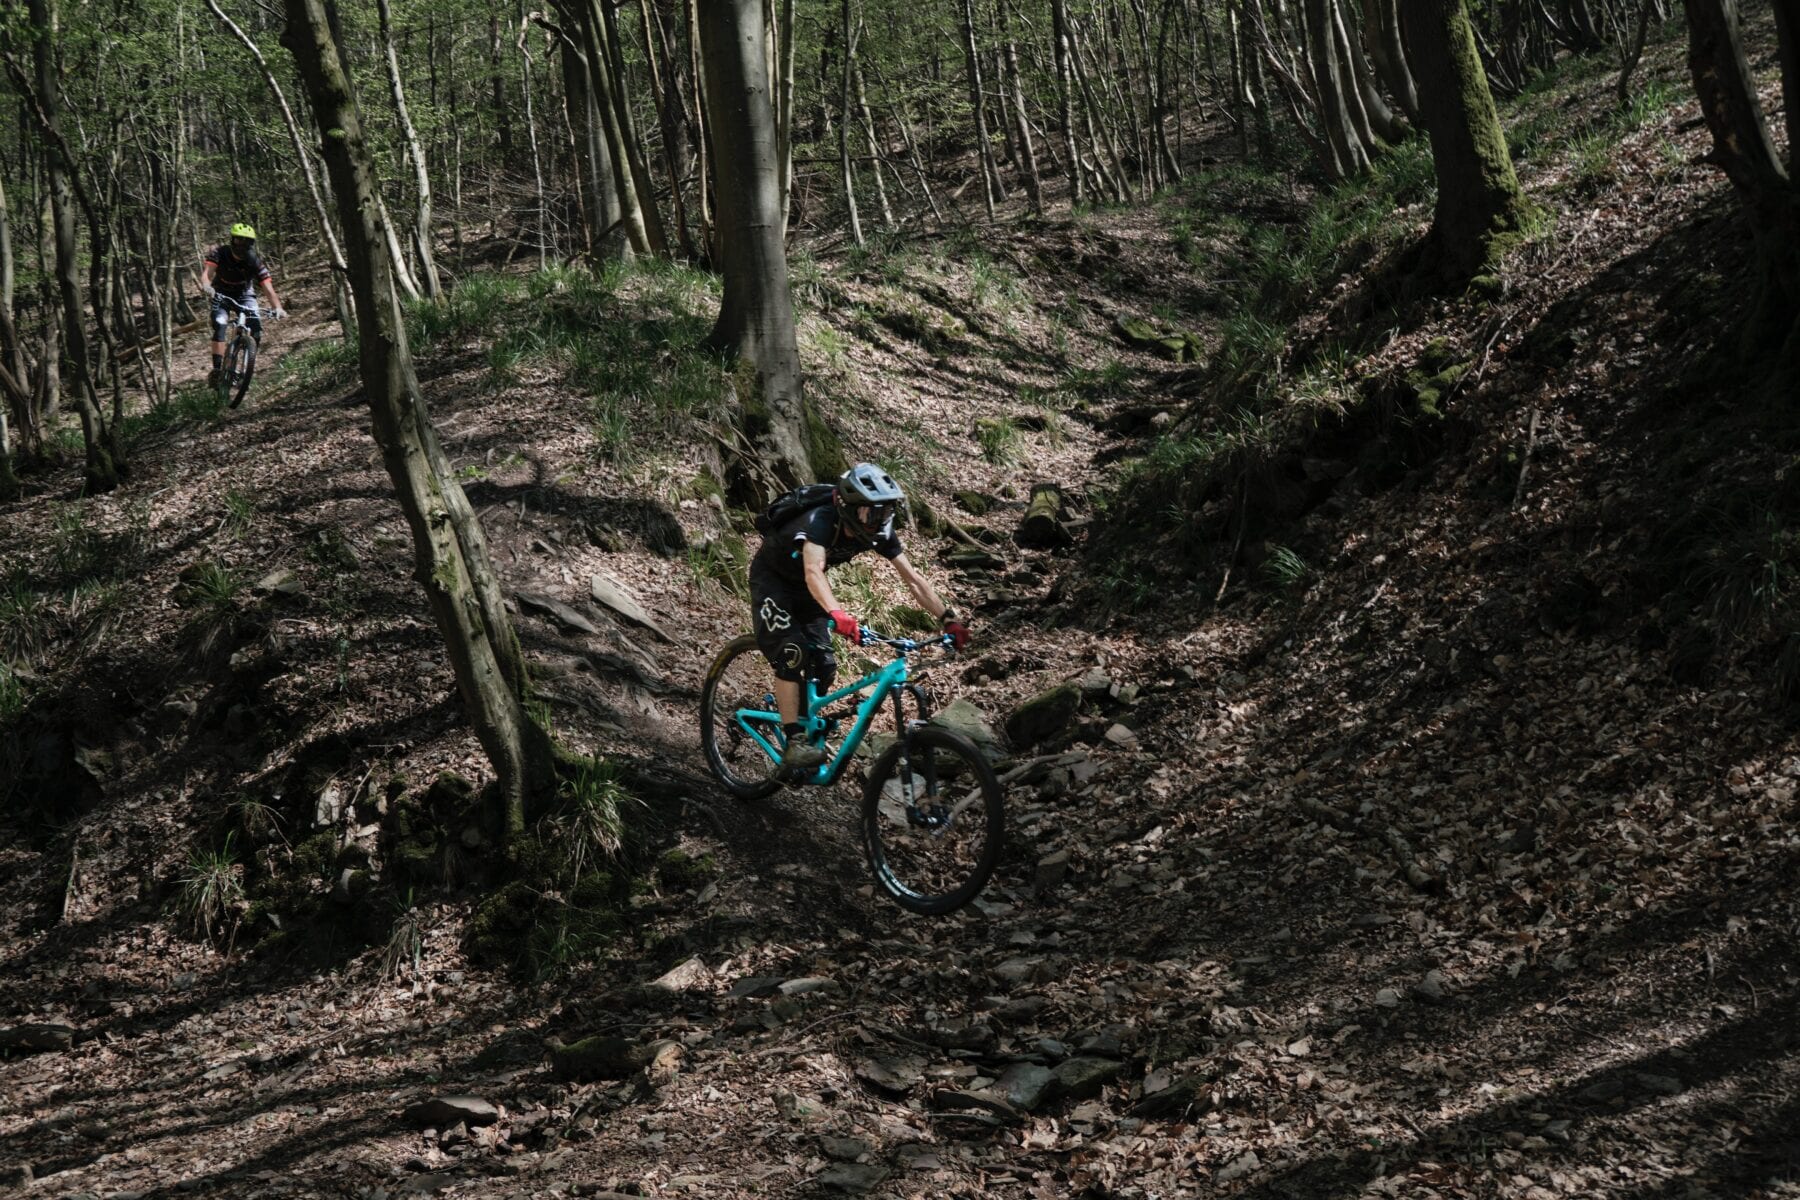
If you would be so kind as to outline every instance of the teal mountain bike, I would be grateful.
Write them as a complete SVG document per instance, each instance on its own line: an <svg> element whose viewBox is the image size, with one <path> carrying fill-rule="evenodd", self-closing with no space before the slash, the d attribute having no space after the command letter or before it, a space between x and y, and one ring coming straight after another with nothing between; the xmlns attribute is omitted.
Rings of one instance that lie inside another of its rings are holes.
<svg viewBox="0 0 1800 1200"><path fill-rule="evenodd" d="M893 743L875 756L865 775L859 829L875 880L902 907L924 914L949 913L975 897L990 878L1002 849L1004 817L1001 788L990 764L972 741L955 732L926 722L930 703L924 690L909 680L908 656L930 647L949 646L948 635L920 640L882 636L863 627L857 642L891 648L893 659L849 685L821 696L815 680L806 682L805 734L830 755L825 763L796 779L783 776L778 768L786 743L774 693L775 675L750 634L728 643L707 672L701 699L701 741L711 770L727 791L744 800L763 800L785 784L823 786L840 780L884 706L891 706L896 730ZM906 715L910 699L916 716Z"/></svg>

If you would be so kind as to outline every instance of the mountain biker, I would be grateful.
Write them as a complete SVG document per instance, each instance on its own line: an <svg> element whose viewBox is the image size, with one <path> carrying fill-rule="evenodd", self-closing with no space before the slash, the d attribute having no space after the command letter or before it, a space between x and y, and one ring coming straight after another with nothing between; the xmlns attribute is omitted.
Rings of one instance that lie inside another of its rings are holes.
<svg viewBox="0 0 1800 1200"><path fill-rule="evenodd" d="M280 319L286 315L273 284L271 274L255 251L256 231L249 223L237 222L230 227L228 242L206 252L201 277L203 295L210 301L213 332L211 372L208 377L208 386L216 386L222 369L228 320L226 300L236 301L243 310L243 321L258 344L263 330L253 287L260 285L268 297L271 319Z"/></svg>
<svg viewBox="0 0 1800 1200"><path fill-rule="evenodd" d="M809 678L817 680L822 693L830 690L837 668L829 634L855 639L860 622L840 606L832 591L826 570L871 549L889 561L923 609L937 619L958 649L968 645L970 630L907 559L892 524L905 495L886 470L861 462L839 476L829 502L804 509L768 533L749 567L753 625L759 648L776 674L775 694L787 739L780 772L790 774L819 766L828 758L823 749L805 741L800 716L803 682Z"/></svg>

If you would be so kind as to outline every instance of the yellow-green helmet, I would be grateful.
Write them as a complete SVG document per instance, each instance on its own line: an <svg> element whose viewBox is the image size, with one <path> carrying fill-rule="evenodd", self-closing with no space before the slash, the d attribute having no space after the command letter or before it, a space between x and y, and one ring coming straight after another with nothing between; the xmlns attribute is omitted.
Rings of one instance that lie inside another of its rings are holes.
<svg viewBox="0 0 1800 1200"><path fill-rule="evenodd" d="M230 227L230 236L234 238L244 238L255 241L257 235L256 231L253 226L245 222L237 222Z"/></svg>

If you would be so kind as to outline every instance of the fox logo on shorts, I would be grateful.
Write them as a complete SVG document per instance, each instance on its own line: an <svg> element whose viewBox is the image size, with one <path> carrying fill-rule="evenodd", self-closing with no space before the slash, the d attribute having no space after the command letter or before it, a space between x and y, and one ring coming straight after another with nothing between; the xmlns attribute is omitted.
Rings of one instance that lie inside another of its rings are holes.
<svg viewBox="0 0 1800 1200"><path fill-rule="evenodd" d="M764 600L760 610L760 616L766 630L773 632L789 628L791 622L790 615L774 602L772 596Z"/></svg>

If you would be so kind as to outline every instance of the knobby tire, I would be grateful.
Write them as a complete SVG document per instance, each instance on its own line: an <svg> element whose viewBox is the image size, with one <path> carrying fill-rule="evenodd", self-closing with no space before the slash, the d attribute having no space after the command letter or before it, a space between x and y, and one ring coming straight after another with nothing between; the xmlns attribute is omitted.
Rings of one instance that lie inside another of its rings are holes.
<svg viewBox="0 0 1800 1200"><path fill-rule="evenodd" d="M704 680L700 708L700 729L702 746L712 773L732 796L748 801L765 799L782 786L775 774L777 767L736 724L735 713L741 707L761 706L761 693L749 694L744 684L765 674L771 682L774 676L762 657L753 635L745 634L733 640L717 655Z"/></svg>
<svg viewBox="0 0 1800 1200"><path fill-rule="evenodd" d="M923 725L910 728L904 740L889 748L871 768L862 802L860 827L869 864L878 885L900 906L921 914L936 915L951 912L972 900L988 882L1002 852L1004 817L1002 791L990 764L972 741L947 729ZM916 799L928 807L942 800L959 809L949 827L938 830L916 826L904 807L900 784L903 764L911 763Z"/></svg>
<svg viewBox="0 0 1800 1200"><path fill-rule="evenodd" d="M240 405L247 391L254 373L256 353L256 344L253 339L241 338L233 348L233 356L238 364L233 378L226 386L234 388L234 393L228 405L234 409ZM238 354L241 349L241 359Z"/></svg>

